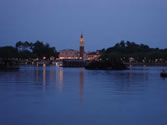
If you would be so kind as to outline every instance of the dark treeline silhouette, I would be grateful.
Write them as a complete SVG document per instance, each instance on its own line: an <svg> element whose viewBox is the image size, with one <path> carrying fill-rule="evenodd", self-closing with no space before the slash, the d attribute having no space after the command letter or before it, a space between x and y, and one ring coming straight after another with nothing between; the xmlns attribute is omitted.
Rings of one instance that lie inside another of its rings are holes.
<svg viewBox="0 0 167 125"><path fill-rule="evenodd" d="M99 50L101 54L101 60L111 60L115 59L119 60L119 59L123 61L124 62L129 62L131 58L132 60L130 61L133 61L141 63L163 63L167 61L167 49L151 48L147 45L141 44L137 44L134 42L126 41L122 41L116 44L112 47L105 49ZM41 59L44 57L48 58L52 56L56 57L54 58L58 57L58 52L57 52L55 47L50 47L50 45L48 44L44 44L43 42L39 41L37 41L34 43L26 41L25 42L19 41L18 41L15 46L15 47L10 46L0 47L0 57L3 58L17 58L24 59L37 58Z"/></svg>
<svg viewBox="0 0 167 125"><path fill-rule="evenodd" d="M14 58L18 57L18 52L17 48L10 46L6 46L4 47L0 47L0 57L3 58Z"/></svg>
<svg viewBox="0 0 167 125"><path fill-rule="evenodd" d="M109 58L107 59L114 58L119 58L125 62L129 62L129 59L132 58L137 62L144 63L160 63L158 62L164 63L167 59L167 49L151 48L147 45L141 44L137 44L133 42L127 41L128 42L122 41L121 42L116 44L112 47L105 49L100 50L101 54L102 54L101 58Z"/></svg>
<svg viewBox="0 0 167 125"><path fill-rule="evenodd" d="M50 47L50 46L47 42L47 44L42 43L44 42L38 41L37 41L34 43L26 41L25 42L19 41L18 41L15 46L15 47L10 46L0 47L0 57L5 58L19 58L23 59L36 58L42 59L42 57L44 57L48 58L52 56L57 57L58 57L58 52L57 52L55 47Z"/></svg>
<svg viewBox="0 0 167 125"><path fill-rule="evenodd" d="M85 67L86 69L97 70L123 70L127 69L126 65L123 64L122 60L121 60L118 58L113 57L107 58L102 56L99 60L94 60L90 62L87 63Z"/></svg>

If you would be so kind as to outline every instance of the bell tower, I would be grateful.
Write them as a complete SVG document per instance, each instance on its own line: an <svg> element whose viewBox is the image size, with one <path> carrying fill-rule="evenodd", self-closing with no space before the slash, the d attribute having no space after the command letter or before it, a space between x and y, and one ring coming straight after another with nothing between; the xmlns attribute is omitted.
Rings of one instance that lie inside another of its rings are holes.
<svg viewBox="0 0 167 125"><path fill-rule="evenodd" d="M82 59L83 61L84 57L84 42L83 33L81 33L80 42L80 59Z"/></svg>

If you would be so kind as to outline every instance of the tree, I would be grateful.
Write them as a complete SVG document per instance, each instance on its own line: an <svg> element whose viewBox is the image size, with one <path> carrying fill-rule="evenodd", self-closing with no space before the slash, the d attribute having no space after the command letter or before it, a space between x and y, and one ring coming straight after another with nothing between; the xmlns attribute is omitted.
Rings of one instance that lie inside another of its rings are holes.
<svg viewBox="0 0 167 125"><path fill-rule="evenodd" d="M0 47L0 57L3 58L17 58L18 56L18 50L15 48L11 46L6 46L4 47Z"/></svg>
<svg viewBox="0 0 167 125"><path fill-rule="evenodd" d="M43 44L43 42L41 41L36 41L33 45L32 50L33 54L37 56L35 57L37 57L41 58L45 56L47 58L48 58L52 56L56 57L57 56L57 52L55 48L56 47L49 47L51 46L47 43L48 44Z"/></svg>
<svg viewBox="0 0 167 125"><path fill-rule="evenodd" d="M16 44L16 47L17 49L22 51L23 49L23 42L22 41L18 41Z"/></svg>

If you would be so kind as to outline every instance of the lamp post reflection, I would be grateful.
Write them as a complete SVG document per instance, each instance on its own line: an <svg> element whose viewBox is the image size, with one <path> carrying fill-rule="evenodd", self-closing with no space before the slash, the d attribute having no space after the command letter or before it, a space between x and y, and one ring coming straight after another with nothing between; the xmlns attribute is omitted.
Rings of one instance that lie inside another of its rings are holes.
<svg viewBox="0 0 167 125"><path fill-rule="evenodd" d="M38 72L39 68L38 70L38 64L36 67L36 79L38 82Z"/></svg>
<svg viewBox="0 0 167 125"><path fill-rule="evenodd" d="M50 78L49 76L50 81L52 81L53 81L54 77L54 70L50 69L52 68L51 66L49 70L49 74ZM53 82L50 83L52 84Z"/></svg>
<svg viewBox="0 0 167 125"><path fill-rule="evenodd" d="M63 74L64 76L63 68L61 66L60 68L56 70L56 79L59 90L62 91L63 87L63 77L64 79Z"/></svg>
<svg viewBox="0 0 167 125"><path fill-rule="evenodd" d="M45 89L46 85L46 64L43 64L43 89Z"/></svg>
<svg viewBox="0 0 167 125"><path fill-rule="evenodd" d="M84 82L84 69L82 67L80 70L80 102L82 105L83 101L83 96Z"/></svg>

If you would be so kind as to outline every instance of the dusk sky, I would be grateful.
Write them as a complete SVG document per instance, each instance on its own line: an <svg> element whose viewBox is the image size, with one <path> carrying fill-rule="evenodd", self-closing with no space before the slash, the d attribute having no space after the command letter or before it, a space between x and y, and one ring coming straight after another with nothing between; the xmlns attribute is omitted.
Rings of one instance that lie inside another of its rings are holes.
<svg viewBox="0 0 167 125"><path fill-rule="evenodd" d="M85 47L86 51L90 51L110 47L122 40L126 40L133 41L137 43L143 43L153 47L167 48L167 0L0 0L0 45L14 45L18 40L25 41L29 41L34 42L38 40L49 43L51 46L55 46L58 50L70 48L73 49L79 49L79 40L82 31L85 39Z"/></svg>

